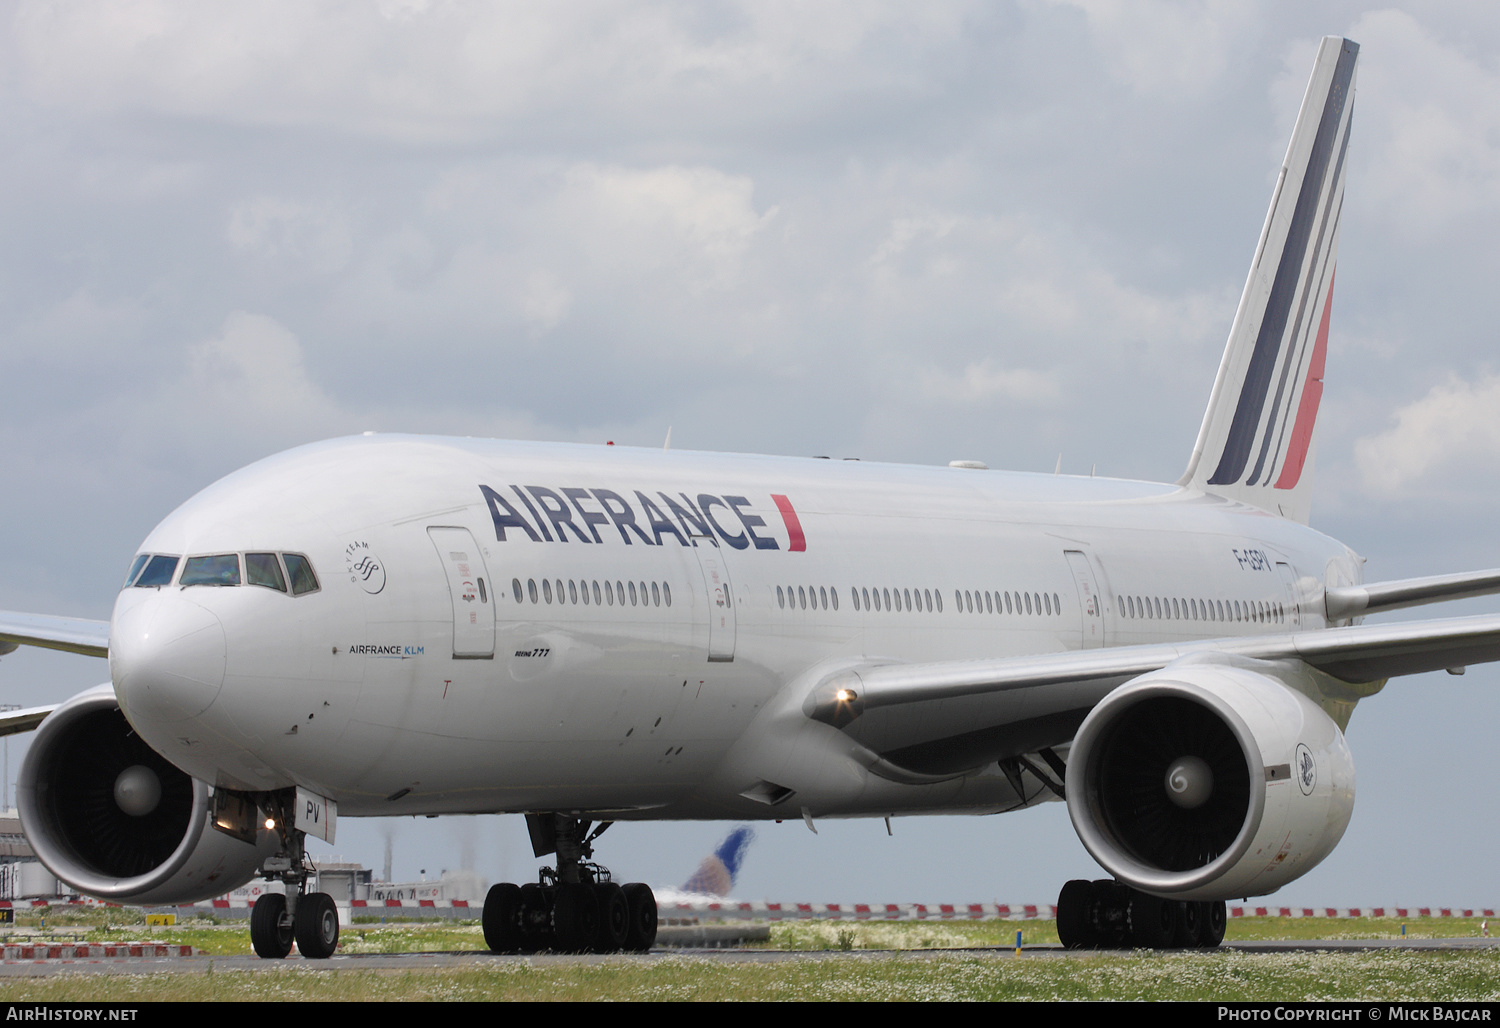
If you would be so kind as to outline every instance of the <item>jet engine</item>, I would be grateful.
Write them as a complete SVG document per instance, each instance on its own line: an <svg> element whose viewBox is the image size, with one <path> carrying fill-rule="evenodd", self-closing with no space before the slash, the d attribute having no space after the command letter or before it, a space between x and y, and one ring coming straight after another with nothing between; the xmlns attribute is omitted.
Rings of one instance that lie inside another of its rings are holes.
<svg viewBox="0 0 1500 1028"><path fill-rule="evenodd" d="M54 875L83 893L111 901L136 904L191 903L225 893L248 882L278 844L273 833L262 831L255 846L210 828L211 787L179 770L143 743L122 715L111 686L104 685L77 695L57 708L39 725L20 772L17 801L22 825L35 854Z"/></svg>
<svg viewBox="0 0 1500 1028"><path fill-rule="evenodd" d="M1227 663L1184 662L1138 678L1116 689L1093 709L1078 730L1067 763L1067 805L1074 828L1092 856L1121 881L1143 892L1185 900L1220 900L1270 893L1316 866L1340 841L1353 811L1354 765L1341 730L1317 704L1276 677L1280 666L1247 661Z"/></svg>

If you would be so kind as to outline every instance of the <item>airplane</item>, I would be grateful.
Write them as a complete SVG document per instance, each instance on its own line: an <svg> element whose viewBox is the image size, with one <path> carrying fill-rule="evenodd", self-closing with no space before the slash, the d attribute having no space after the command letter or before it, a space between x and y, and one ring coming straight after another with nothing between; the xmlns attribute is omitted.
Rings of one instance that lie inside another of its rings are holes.
<svg viewBox="0 0 1500 1028"><path fill-rule="evenodd" d="M679 891L690 896L709 896L719 898L728 896L736 881L740 867L751 843L755 837L754 829L748 825L740 825L733 829L712 853L707 855Z"/></svg>
<svg viewBox="0 0 1500 1028"><path fill-rule="evenodd" d="M328 957L338 944L333 900L307 889L307 836L332 840L340 817L523 812L536 855L556 855L535 883L492 886L482 916L491 950L646 950L656 937L656 898L644 883L620 884L592 855L602 833L617 820L875 817L941 813L994 814L1061 800L1083 845L1111 877L1063 884L1058 899L1058 932L1066 946L1215 946L1223 937L1226 898L1268 894L1312 869L1338 844L1353 811L1354 769L1344 732L1354 706L1397 676L1500 660L1500 615L1362 625L1365 615L1500 591L1500 570L1364 584L1361 556L1308 525L1358 44L1323 39L1187 469L1175 484L1000 472L970 461L939 467L586 445L368 434L300 447L257 462L209 486L167 516L140 545L107 622L0 612L0 641L108 657L110 682L58 704L3 715L4 731L36 731L18 783L19 816L41 861L80 892L126 904L186 902L226 892L257 876L286 885L253 907L250 938L261 957Z"/></svg>

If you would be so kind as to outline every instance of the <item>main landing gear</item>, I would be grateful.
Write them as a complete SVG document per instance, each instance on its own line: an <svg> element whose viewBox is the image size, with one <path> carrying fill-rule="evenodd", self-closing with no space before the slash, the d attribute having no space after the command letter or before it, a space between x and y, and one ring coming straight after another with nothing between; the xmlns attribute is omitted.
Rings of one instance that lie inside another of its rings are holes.
<svg viewBox="0 0 1500 1028"><path fill-rule="evenodd" d="M482 919L485 941L494 953L525 953L549 950L564 952L646 952L654 943L657 930L657 905L651 888L643 883L616 884L607 869L590 861L593 841L613 823L605 821L587 835L591 822L564 814L527 815L537 856L556 850L557 868L542 868L538 882L519 886L509 883L496 884L487 892Z"/></svg>
<svg viewBox="0 0 1500 1028"><path fill-rule="evenodd" d="M334 899L326 893L306 891L311 868L304 853L305 832L291 827L291 820L274 802L268 809L282 840L282 849L266 861L259 874L268 880L281 880L285 885L285 894L265 893L255 902L251 914L251 941L256 954L264 959L282 959L289 955L294 940L303 958L326 959L336 951L339 935L339 918Z"/></svg>
<svg viewBox="0 0 1500 1028"><path fill-rule="evenodd" d="M1057 903L1057 927L1060 940L1067 949L1182 948L1215 948L1223 941L1226 923L1226 910L1223 901L1178 901L1152 896L1113 880L1094 881L1072 880L1063 886Z"/></svg>

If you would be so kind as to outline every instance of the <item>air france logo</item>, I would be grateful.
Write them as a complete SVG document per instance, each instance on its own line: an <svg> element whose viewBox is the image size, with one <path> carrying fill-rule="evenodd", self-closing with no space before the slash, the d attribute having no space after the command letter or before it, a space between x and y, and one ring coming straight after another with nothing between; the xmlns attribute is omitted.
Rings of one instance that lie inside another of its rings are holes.
<svg viewBox="0 0 1500 1028"><path fill-rule="evenodd" d="M532 542L600 544L613 538L612 527L625 545L661 546L674 539L681 546L695 545L693 537L705 537L736 549L783 550L782 533L757 512L746 496L677 493L675 497L659 490L652 496L641 490L633 490L633 501L615 490L511 485L500 491L482 483L479 487L492 516L497 540L507 542L508 533L523 532ZM769 495L785 529L784 548L793 552L806 551L806 540L797 513L786 495Z"/></svg>
<svg viewBox="0 0 1500 1028"><path fill-rule="evenodd" d="M367 542L357 541L349 544L345 550L346 570L352 581L369 594L374 595L382 591L386 583L386 574L384 566Z"/></svg>
<svg viewBox="0 0 1500 1028"><path fill-rule="evenodd" d="M1316 766L1312 753L1305 744L1299 743L1296 749L1296 771L1300 788L1304 795L1310 795L1316 784Z"/></svg>

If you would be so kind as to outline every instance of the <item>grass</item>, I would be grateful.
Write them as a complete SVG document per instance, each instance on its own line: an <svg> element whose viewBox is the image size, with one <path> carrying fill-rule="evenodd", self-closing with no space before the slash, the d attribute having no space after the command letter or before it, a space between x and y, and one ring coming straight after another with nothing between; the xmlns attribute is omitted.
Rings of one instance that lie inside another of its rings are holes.
<svg viewBox="0 0 1500 1028"><path fill-rule="evenodd" d="M1058 943L1054 921L931 921L911 922L806 920L773 923L769 948L783 950L924 950L1014 946L1018 928L1026 946ZM91 943L146 941L191 945L201 953L218 956L251 954L247 921L198 917L170 927L147 928L142 914L129 908L98 908L59 908L46 914L18 912L16 928L26 934L41 931L44 917L48 936L65 936ZM1265 918L1231 919L1225 941L1396 939L1405 923L1408 939L1478 937L1480 919L1443 918L1389 919ZM404 919L383 922L363 917L341 931L341 953L384 953L482 951L485 947L478 920L459 921Z"/></svg>
<svg viewBox="0 0 1500 1028"><path fill-rule="evenodd" d="M771 948L790 950L883 949L925 949L1015 946L1016 930L1021 930L1024 945L1058 944L1055 921L1005 921L841 922L811 920L773 924ZM1438 918L1400 920L1367 918L1343 919L1269 917L1233 919L1227 925L1226 941L1400 939L1403 923L1407 929L1406 937L1416 939L1478 937L1480 919Z"/></svg>
<svg viewBox="0 0 1500 1028"><path fill-rule="evenodd" d="M1220 953L1183 955L1099 955L1073 959L969 955L831 954L825 959L750 963L687 956L645 960L613 958L598 963L507 961L471 968L384 972L352 970L328 971L292 962L267 971L218 971L205 974L84 975L0 982L0 1001L355 1001L662 1000L716 1001L753 999L799 1001L852 1000L938 1001L1123 999L1149 1001L1500 1000L1500 955L1493 952L1424 954L1406 952L1261 954Z"/></svg>
<svg viewBox="0 0 1500 1028"><path fill-rule="evenodd" d="M475 966L389 971L329 968L293 961L250 971L214 969L211 962L194 962L195 973L82 974L33 979L0 979L0 1002L172 1001L607 1000L1034 1000L1101 999L1152 1000L1500 1000L1500 950L1447 953L1104 953L1062 958L1043 951L1010 956L1018 926L1027 946L1057 942L1052 921L799 922L773 924L771 949L826 952L819 960L728 960L688 955L640 958L504 960ZM250 954L247 922L203 918L164 928L147 928L140 913L120 907L48 912L45 930L94 942L155 941L190 944L210 956ZM414 921L379 924L372 921L344 927L340 952L371 953L483 950L482 932L476 922ZM1250 918L1229 922L1231 940L1399 938L1400 920ZM1478 919L1413 919L1406 922L1409 938L1477 936ZM19 914L19 932L40 931L42 917ZM982 947L999 949L988 953L916 953Z"/></svg>

